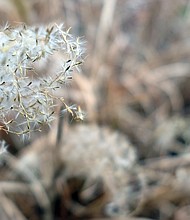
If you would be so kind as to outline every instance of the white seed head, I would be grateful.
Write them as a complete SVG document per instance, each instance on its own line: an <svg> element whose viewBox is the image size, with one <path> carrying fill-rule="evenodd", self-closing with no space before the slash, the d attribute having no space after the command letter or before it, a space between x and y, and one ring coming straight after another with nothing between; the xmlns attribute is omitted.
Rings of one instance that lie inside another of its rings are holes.
<svg viewBox="0 0 190 220"><path fill-rule="evenodd" d="M13 133L25 135L36 129L40 129L41 125L48 124L54 119L54 109L58 100L64 104L65 104L63 97L56 97L56 90L61 88L71 76L73 71L82 63L82 56L84 51L83 44L79 39L75 39L69 32L64 30L63 25L58 25L56 24L49 28L41 27L28 27L24 25L14 28L7 26L0 30L0 120L5 126L5 130ZM62 54L61 63L62 61L61 69L45 76L37 72L34 64L42 60L51 59L52 55L57 51Z"/></svg>

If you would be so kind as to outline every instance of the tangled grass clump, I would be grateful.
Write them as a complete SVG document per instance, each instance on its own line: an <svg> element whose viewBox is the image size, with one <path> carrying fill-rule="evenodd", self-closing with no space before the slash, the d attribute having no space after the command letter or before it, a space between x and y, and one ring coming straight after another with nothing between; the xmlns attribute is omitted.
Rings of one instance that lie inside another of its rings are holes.
<svg viewBox="0 0 190 220"><path fill-rule="evenodd" d="M79 38L75 39L69 32L69 30L65 31L63 25L59 25L55 24L50 27L46 28L42 26L36 27L28 27L24 25L14 28L7 25L0 30L0 121L3 125L0 129L20 135L25 135L30 134L31 131L38 130L45 124L49 124L54 119L55 107L60 101L72 114L73 110L65 103L63 96L58 96L56 91L60 89L67 81L72 79L72 74L74 70L79 70L78 66L82 63L82 56L84 51L82 42ZM37 63L41 60L51 59L55 52L59 52L61 55L61 69L50 74L41 75L35 68L35 63Z"/></svg>

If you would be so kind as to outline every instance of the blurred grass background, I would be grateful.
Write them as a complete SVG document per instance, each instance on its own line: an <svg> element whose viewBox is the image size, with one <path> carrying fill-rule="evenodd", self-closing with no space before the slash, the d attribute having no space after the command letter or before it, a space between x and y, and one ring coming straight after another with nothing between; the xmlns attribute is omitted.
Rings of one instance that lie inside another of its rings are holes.
<svg viewBox="0 0 190 220"><path fill-rule="evenodd" d="M2 26L7 22L13 25L23 22L29 25L34 25L64 22L67 28L72 27L72 33L83 38L86 42L86 57L81 74L75 75L72 84L67 86L64 91L70 103L78 103L87 113L86 122L109 126L120 131L126 135L135 146L138 158L142 163L150 158L159 158L163 156L174 157L189 153L190 149L190 34L190 0L86 0L26 0L0 0L0 22Z"/></svg>

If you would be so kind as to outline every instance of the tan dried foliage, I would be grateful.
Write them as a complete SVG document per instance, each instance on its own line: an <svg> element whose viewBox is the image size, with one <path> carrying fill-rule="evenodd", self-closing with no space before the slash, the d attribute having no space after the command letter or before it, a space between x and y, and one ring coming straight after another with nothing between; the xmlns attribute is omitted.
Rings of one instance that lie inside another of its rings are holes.
<svg viewBox="0 0 190 220"><path fill-rule="evenodd" d="M189 185L189 175L190 159L189 151L190 143L189 116L190 94L189 85L190 67L189 62L190 52L189 33L190 27L189 13L190 9L189 1L167 0L121 0L97 1L75 0L55 1L44 0L24 1L28 10L26 22L32 24L45 23L63 20L67 27L71 26L76 35L83 35L87 43L87 57L81 74L75 76L72 86L68 85L65 90L71 103L80 103L81 107L86 110L89 124L68 129L68 133L64 133L63 140L65 146L72 144L70 148L59 147L51 149L47 146L55 146L55 140L51 142L52 137L48 136L33 143L20 157L20 161L30 162L35 169L39 170L43 177L38 176L35 188L30 179L29 183L22 177L14 176L15 170L13 166L6 171L3 177L7 184L1 186L13 187L6 182L10 177L13 181L14 190L19 190L23 185L23 192L29 187L33 196L27 194L28 201L33 201L48 212L49 208L53 203L56 212L60 219L112 219L130 220L161 219L168 220L189 219L190 192ZM125 144L129 147L129 142L134 144L129 148L136 153L136 160L131 168L124 175L123 171L115 178L116 173L109 159L108 166L104 166L103 161L109 156L111 151L108 145L114 143L113 149L119 149L124 134L128 138ZM2 12L9 21L21 21L23 14L19 14L18 5L16 6L7 1L6 6L1 6L5 1L1 0L0 5ZM0 212L4 220L8 210L12 210L17 213L18 219L24 219L23 215L5 195L1 194L5 212ZM116 141L114 132L109 133L107 127L106 129L91 125L91 123L104 124L110 128L122 131L123 135ZM100 150L106 138L107 152ZM106 216L102 211L103 206L110 216ZM16 185L16 180L22 181L21 185ZM55 61L48 66L54 68ZM56 200L52 195L57 195ZM19 164L19 160L14 163ZM28 209L23 207L23 211Z"/></svg>

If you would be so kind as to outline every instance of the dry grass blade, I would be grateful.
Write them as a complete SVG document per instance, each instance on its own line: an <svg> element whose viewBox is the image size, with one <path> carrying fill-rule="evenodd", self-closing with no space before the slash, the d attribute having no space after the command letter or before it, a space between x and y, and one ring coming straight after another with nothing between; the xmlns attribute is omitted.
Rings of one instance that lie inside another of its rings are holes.
<svg viewBox="0 0 190 220"><path fill-rule="evenodd" d="M1 204L1 209L4 209L2 210L0 215L1 219L7 220L9 219L22 220L26 220L26 219L23 215L19 210L15 204L4 195L1 192L0 196Z"/></svg>
<svg viewBox="0 0 190 220"><path fill-rule="evenodd" d="M176 169L180 169L182 167L186 167L190 166L190 154L184 154L186 155L182 155L176 158L164 157L166 158L161 158L155 159L157 158L147 160L146 165L147 168L157 170L170 172L172 171L173 173Z"/></svg>
<svg viewBox="0 0 190 220"><path fill-rule="evenodd" d="M35 173L31 172L33 171L23 163L17 159L11 156L12 155L7 155L6 157L6 161L10 167L13 171L13 172L18 174L22 176L26 181L29 181L28 187L33 194L36 199L37 203L42 207L43 207L45 215L44 219L47 220L51 220L52 218L52 213L51 208L50 201L44 188L42 183L36 178Z"/></svg>

